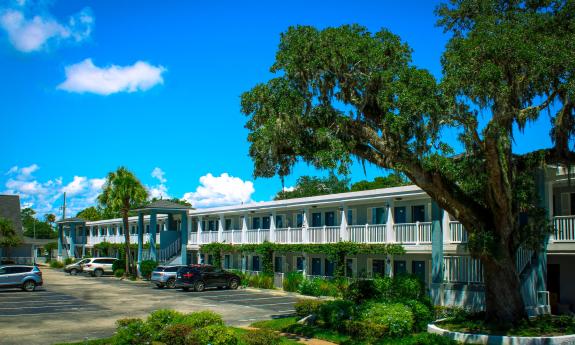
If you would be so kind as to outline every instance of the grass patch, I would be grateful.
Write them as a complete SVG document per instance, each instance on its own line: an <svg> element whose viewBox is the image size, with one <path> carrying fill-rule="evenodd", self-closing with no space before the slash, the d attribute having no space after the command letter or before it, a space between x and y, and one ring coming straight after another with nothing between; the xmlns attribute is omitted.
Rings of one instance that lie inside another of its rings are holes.
<svg viewBox="0 0 575 345"><path fill-rule="evenodd" d="M273 330L282 332L295 334L306 337L320 339L340 344L351 341L351 337L333 330L312 326L303 325L297 323L297 317L288 317L286 318L281 318L256 322L251 325L253 327Z"/></svg>
<svg viewBox="0 0 575 345"><path fill-rule="evenodd" d="M112 338L106 338L104 339L95 339L82 341L78 342L68 343L58 343L54 345L108 345L112 344Z"/></svg>
<svg viewBox="0 0 575 345"><path fill-rule="evenodd" d="M247 344L243 341L242 336L250 332L246 329L231 327L230 328L236 335L238 335L239 340L239 344L237 345L244 345ZM285 337L281 337L281 340L280 345L301 345L301 344L294 340Z"/></svg>

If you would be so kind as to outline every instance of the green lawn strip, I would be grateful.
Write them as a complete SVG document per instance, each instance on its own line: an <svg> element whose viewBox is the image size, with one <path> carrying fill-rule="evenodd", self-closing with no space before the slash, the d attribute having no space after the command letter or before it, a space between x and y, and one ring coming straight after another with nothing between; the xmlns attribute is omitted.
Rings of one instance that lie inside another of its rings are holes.
<svg viewBox="0 0 575 345"><path fill-rule="evenodd" d="M250 331L242 328L230 327L238 337L239 341L238 345L243 345L247 344L243 341L243 335L244 335ZM285 337L281 337L281 341L280 345L300 345L300 343L294 340Z"/></svg>
<svg viewBox="0 0 575 345"><path fill-rule="evenodd" d="M256 322L251 325L252 327L257 328L268 329L281 332L294 334L309 338L314 338L340 344L351 340L351 337L332 330L317 327L298 324L296 317L289 317L285 318L281 318Z"/></svg>
<svg viewBox="0 0 575 345"><path fill-rule="evenodd" d="M68 343L59 343L53 345L108 345L112 344L112 339L111 337L109 338L99 339L87 340L78 342Z"/></svg>

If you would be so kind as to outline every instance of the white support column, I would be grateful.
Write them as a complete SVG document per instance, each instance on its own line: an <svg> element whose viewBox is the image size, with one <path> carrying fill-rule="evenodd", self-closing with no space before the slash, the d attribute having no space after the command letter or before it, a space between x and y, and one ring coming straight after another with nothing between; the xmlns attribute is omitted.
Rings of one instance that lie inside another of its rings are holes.
<svg viewBox="0 0 575 345"><path fill-rule="evenodd" d="M389 200L388 203L387 209L386 230L386 242L389 243L394 243L395 241L394 219L393 216L394 204L393 200Z"/></svg>
<svg viewBox="0 0 575 345"><path fill-rule="evenodd" d="M219 217L218 237L218 242L222 242L223 240L223 234L225 223L225 219L224 214L220 214Z"/></svg>
<svg viewBox="0 0 575 345"><path fill-rule="evenodd" d="M415 233L416 239L416 245L419 245L420 241L420 232L419 234L420 222L418 221L416 221L416 229Z"/></svg>
<svg viewBox="0 0 575 345"><path fill-rule="evenodd" d="M248 223L247 225L248 217L247 213L244 213L242 217L242 221L241 238L241 243L244 244L246 243L247 237Z"/></svg>
<svg viewBox="0 0 575 345"><path fill-rule="evenodd" d="M269 241L273 243L275 242L276 238L275 233L276 235L276 215L277 215L276 211L272 211L272 212L270 215L270 226L269 237Z"/></svg>
<svg viewBox="0 0 575 345"><path fill-rule="evenodd" d="M347 217L348 209L347 205L343 205L340 209L341 214L340 231L340 240L343 241L350 241L350 239L347 227L348 225L348 221Z"/></svg>
<svg viewBox="0 0 575 345"><path fill-rule="evenodd" d="M310 209L306 208L302 211L302 242L305 243L310 243L309 236L308 228L309 226L308 219L309 221L309 210Z"/></svg>
<svg viewBox="0 0 575 345"><path fill-rule="evenodd" d="M443 240L443 244L446 245L451 243L451 239L450 232L451 234L450 221L450 217L448 212L444 210L443 211L442 220Z"/></svg>
<svg viewBox="0 0 575 345"><path fill-rule="evenodd" d="M201 234L203 230L202 226L203 218L204 217L200 216L198 218L198 222L197 239L197 244L200 245L201 243ZM198 263L200 263L199 261Z"/></svg>

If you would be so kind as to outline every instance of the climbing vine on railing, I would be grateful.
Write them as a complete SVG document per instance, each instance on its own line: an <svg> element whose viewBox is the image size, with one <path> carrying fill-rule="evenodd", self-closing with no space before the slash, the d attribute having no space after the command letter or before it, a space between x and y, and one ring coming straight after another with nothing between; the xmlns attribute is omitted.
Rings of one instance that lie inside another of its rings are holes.
<svg viewBox="0 0 575 345"><path fill-rule="evenodd" d="M256 253L262 256L262 268L265 273L273 273L273 253L286 253L290 252L312 254L324 254L327 258L335 263L335 270L334 275L341 278L345 273L345 259L347 255L368 254L399 255L406 254L403 246L396 244L369 244L350 242L341 242L321 244L284 244L265 242L258 244L246 244L234 245L226 243L215 242L200 246L200 251L204 253L213 255L215 259L214 263L217 267L221 267L221 258L224 252L249 253Z"/></svg>

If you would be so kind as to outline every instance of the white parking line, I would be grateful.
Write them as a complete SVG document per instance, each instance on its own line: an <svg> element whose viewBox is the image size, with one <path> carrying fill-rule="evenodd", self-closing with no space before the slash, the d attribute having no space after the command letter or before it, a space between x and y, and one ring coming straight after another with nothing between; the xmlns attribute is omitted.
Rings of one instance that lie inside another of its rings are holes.
<svg viewBox="0 0 575 345"><path fill-rule="evenodd" d="M64 305L60 304L58 305L54 305L30 306L10 307L0 307L0 311L3 310L25 309L35 309L50 308L67 307L76 308L85 307L96 306L94 305L81 306L77 305L71 304Z"/></svg>
<svg viewBox="0 0 575 345"><path fill-rule="evenodd" d="M279 303L265 304L261 304L251 306L253 307L257 307L255 308L259 307L264 306L283 305L290 304L294 304L294 302L287 302L283 303Z"/></svg>
<svg viewBox="0 0 575 345"><path fill-rule="evenodd" d="M88 310L85 309L81 310L66 310L53 312L37 313L24 313L16 314L4 315L0 314L0 318L5 317L12 317L10 318L21 316L34 316L55 315L59 315L65 313L65 314L70 313L88 313L92 312L96 313L100 313L103 311L101 310Z"/></svg>
<svg viewBox="0 0 575 345"><path fill-rule="evenodd" d="M284 299L287 297L278 296L276 297L267 297L248 299L238 299L220 300L223 302L228 302L249 301L253 301L269 299ZM295 300L294 302L291 303L295 303Z"/></svg>

